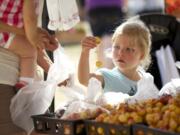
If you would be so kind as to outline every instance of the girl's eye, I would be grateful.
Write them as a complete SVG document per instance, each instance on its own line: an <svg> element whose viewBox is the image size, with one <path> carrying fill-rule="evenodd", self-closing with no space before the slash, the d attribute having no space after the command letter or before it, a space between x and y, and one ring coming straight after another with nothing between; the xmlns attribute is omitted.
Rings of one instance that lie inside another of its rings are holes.
<svg viewBox="0 0 180 135"><path fill-rule="evenodd" d="M126 48L126 52L133 53L135 50L132 48Z"/></svg>
<svg viewBox="0 0 180 135"><path fill-rule="evenodd" d="M120 48L121 47L116 45L112 47L115 48L113 49L119 50Z"/></svg>

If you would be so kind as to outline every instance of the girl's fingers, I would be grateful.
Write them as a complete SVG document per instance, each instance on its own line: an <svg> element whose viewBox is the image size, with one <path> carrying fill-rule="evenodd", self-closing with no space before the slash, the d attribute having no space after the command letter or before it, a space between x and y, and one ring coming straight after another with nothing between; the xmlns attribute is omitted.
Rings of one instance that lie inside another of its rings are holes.
<svg viewBox="0 0 180 135"><path fill-rule="evenodd" d="M82 42L82 46L85 46L93 48L96 47L95 41L91 40L86 41Z"/></svg>

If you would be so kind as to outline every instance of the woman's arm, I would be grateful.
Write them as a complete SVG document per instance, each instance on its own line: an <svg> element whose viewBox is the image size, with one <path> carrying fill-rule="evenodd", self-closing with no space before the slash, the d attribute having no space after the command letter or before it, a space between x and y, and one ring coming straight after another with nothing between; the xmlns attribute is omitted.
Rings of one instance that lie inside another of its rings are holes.
<svg viewBox="0 0 180 135"><path fill-rule="evenodd" d="M37 32L38 34L37 23L37 16L35 12L35 5L33 0L24 0L23 7L23 18L25 31L27 39L29 40L32 45L35 45L36 40L34 40L37 36L38 38Z"/></svg>
<svg viewBox="0 0 180 135"><path fill-rule="evenodd" d="M37 19L38 17L35 11L36 10L34 1L32 0L24 0L23 9L23 17L25 32L27 38L31 44L35 47L36 47L40 49L44 49L55 50L58 46L58 45L54 37L49 34L45 29L39 28L38 29L37 23Z"/></svg>
<svg viewBox="0 0 180 135"><path fill-rule="evenodd" d="M13 33L19 35L25 35L25 32L23 28L19 28L12 26L9 25L0 21L0 32L8 32Z"/></svg>

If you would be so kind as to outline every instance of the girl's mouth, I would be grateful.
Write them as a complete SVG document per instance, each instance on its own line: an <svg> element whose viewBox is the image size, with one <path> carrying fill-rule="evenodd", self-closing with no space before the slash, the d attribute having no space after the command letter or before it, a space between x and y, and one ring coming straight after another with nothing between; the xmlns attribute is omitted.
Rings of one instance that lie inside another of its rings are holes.
<svg viewBox="0 0 180 135"><path fill-rule="evenodd" d="M120 59L116 61L120 63L125 63L125 61Z"/></svg>

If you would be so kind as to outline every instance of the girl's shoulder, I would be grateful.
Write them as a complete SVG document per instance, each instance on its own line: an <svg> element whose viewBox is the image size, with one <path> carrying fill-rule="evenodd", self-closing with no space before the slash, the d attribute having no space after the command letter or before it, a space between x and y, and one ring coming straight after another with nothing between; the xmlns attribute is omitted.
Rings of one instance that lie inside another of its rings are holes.
<svg viewBox="0 0 180 135"><path fill-rule="evenodd" d="M96 71L97 73L106 74L113 74L118 72L119 71L115 68L111 69L105 68L101 68Z"/></svg>

